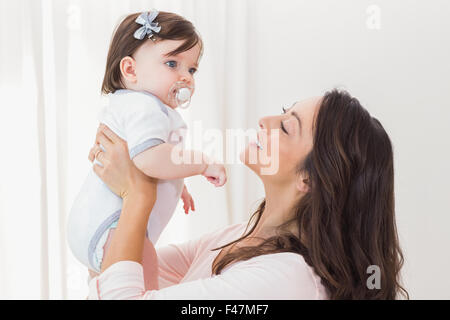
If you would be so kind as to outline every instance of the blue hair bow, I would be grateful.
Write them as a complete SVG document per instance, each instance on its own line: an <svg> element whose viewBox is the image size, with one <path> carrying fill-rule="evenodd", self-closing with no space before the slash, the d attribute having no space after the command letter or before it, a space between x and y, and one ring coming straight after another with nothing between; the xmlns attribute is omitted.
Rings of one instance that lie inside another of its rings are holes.
<svg viewBox="0 0 450 320"><path fill-rule="evenodd" d="M154 32L158 33L161 29L157 22L153 22L156 17L158 16L159 12L157 11L152 11L147 13L145 12L138 16L135 22L141 25L143 25L134 33L134 37L139 40L143 40L145 36L148 35L148 38L152 38Z"/></svg>

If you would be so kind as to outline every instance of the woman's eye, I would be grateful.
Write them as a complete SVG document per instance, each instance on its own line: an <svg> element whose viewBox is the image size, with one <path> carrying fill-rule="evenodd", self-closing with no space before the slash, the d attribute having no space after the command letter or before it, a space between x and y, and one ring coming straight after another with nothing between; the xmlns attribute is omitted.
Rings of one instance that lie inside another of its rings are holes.
<svg viewBox="0 0 450 320"><path fill-rule="evenodd" d="M188 71L192 74L195 74L197 71L197 69L193 68L192 68Z"/></svg>
<svg viewBox="0 0 450 320"><path fill-rule="evenodd" d="M281 127L282 131L286 133L287 135L288 133L285 127L284 126L283 121L281 121ZM288 111L287 110L285 107L282 107L282 114L284 114Z"/></svg>
<svg viewBox="0 0 450 320"><path fill-rule="evenodd" d="M281 121L281 127L282 131L286 133L287 135L288 133L285 127L284 126L283 121Z"/></svg>
<svg viewBox="0 0 450 320"><path fill-rule="evenodd" d="M177 66L177 62L175 61L169 61L165 63L167 64L165 65L167 65L171 68L175 68Z"/></svg>

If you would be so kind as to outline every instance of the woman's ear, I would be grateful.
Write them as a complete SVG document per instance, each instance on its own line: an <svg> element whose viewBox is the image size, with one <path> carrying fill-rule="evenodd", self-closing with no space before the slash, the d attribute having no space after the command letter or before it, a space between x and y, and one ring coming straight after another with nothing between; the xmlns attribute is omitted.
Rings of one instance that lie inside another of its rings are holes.
<svg viewBox="0 0 450 320"><path fill-rule="evenodd" d="M309 192L310 188L310 181L305 175L301 174L297 177L296 185L297 189L302 193L305 193Z"/></svg>
<svg viewBox="0 0 450 320"><path fill-rule="evenodd" d="M128 56L123 58L120 62L120 69L123 79L131 83L135 83L137 82L136 71L136 62L132 57Z"/></svg>

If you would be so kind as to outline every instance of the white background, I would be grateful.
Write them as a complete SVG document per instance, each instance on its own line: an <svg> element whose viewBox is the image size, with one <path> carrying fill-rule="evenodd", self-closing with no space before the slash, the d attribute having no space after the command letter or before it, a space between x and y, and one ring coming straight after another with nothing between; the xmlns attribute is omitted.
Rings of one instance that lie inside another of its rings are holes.
<svg viewBox="0 0 450 320"><path fill-rule="evenodd" d="M119 1L76 1L0 0L0 135L2 150L0 161L0 298L9 299L77 299L86 297L86 271L72 256L65 241L65 222L71 204L91 166L86 157L97 127L96 116L104 101L99 95L109 41L114 27L125 14L155 8L180 14L193 22L204 39L205 51L197 78L197 90L190 109L182 112L189 126L200 120L203 127L223 130L256 128L259 117L280 112L281 107L336 87L347 89L384 125L394 145L396 213L401 245L405 254L404 283L412 299L449 299L450 237L448 230L450 223L450 62L450 1L331 1L268 1L211 0ZM157 246L183 241L231 223L246 221L264 194L260 180L241 164L228 165L229 182L225 188L215 189L201 177L189 178L186 182L196 202L197 211L185 217L180 206Z"/></svg>

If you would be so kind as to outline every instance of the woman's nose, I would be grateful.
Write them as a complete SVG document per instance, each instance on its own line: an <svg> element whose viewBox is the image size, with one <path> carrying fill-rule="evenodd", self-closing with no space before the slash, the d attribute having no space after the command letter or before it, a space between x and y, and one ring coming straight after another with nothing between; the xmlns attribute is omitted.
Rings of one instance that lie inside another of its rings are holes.
<svg viewBox="0 0 450 320"><path fill-rule="evenodd" d="M264 117L259 120L259 127L262 129L266 129L266 130L270 128L271 127L272 117L268 116Z"/></svg>
<svg viewBox="0 0 450 320"><path fill-rule="evenodd" d="M262 129L264 129L263 121L262 120L264 119L260 119L259 122L259 127Z"/></svg>
<svg viewBox="0 0 450 320"><path fill-rule="evenodd" d="M270 131L278 128L277 124L279 121L279 117L275 116L268 116L261 118L258 123L261 129Z"/></svg>

